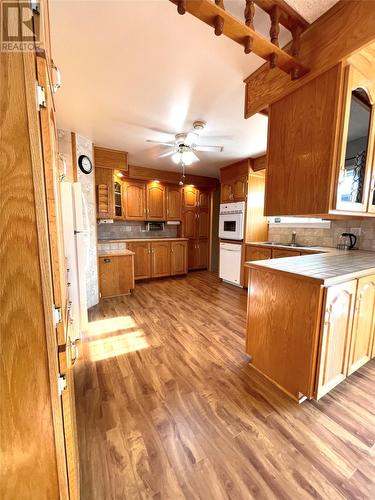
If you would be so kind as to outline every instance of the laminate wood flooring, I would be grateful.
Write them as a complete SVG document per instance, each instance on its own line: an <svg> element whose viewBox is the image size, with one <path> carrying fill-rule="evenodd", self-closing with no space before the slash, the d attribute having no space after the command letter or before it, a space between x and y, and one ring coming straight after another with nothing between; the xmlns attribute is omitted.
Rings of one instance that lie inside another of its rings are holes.
<svg viewBox="0 0 375 500"><path fill-rule="evenodd" d="M370 362L318 402L307 401L298 405L251 368L244 350L246 313L246 292L220 282L216 275L206 272L196 272L182 277L138 283L132 296L104 299L90 311L90 327L88 336L83 342L83 358L78 365L76 375L77 418L78 422L82 500L151 499L296 499L313 498L336 499L375 499L375 361Z"/></svg>

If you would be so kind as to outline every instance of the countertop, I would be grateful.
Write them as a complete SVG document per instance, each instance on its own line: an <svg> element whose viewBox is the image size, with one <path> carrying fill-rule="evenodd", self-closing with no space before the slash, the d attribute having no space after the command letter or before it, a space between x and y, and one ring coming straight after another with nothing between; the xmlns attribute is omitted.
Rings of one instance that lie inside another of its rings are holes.
<svg viewBox="0 0 375 500"><path fill-rule="evenodd" d="M156 241L154 242L161 241L186 241L189 239L187 238L129 238L127 239L118 239L102 240L98 240L97 244L103 244L120 243L135 242L152 241Z"/></svg>
<svg viewBox="0 0 375 500"><path fill-rule="evenodd" d="M337 252L336 248L329 247L309 246L292 246L280 243L262 242L247 242L246 245L251 246L258 246L258 247L282 249L294 251L300 251L306 253L328 253Z"/></svg>
<svg viewBox="0 0 375 500"><path fill-rule="evenodd" d="M115 249L113 250L107 250L103 252L98 252L98 257L103 257L120 256L135 255L135 253L129 250L125 249L119 250L120 249Z"/></svg>
<svg viewBox="0 0 375 500"><path fill-rule="evenodd" d="M323 252L318 254L305 255L283 258L246 262L245 265L251 268L262 268L269 271L286 273L303 278L315 280L325 286L328 286L375 273L375 252L355 250L350 250L346 251L323 247L306 247L307 250ZM272 248L280 248L280 245L267 245ZM297 250L303 250L305 247L291 247Z"/></svg>

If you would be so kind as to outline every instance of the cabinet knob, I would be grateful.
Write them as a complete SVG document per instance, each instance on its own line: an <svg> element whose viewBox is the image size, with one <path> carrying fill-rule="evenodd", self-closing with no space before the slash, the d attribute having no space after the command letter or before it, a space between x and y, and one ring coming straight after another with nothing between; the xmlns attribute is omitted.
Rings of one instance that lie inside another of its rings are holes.
<svg viewBox="0 0 375 500"><path fill-rule="evenodd" d="M104 263L110 263L111 261L111 259L109 258L105 258L104 261Z"/></svg>

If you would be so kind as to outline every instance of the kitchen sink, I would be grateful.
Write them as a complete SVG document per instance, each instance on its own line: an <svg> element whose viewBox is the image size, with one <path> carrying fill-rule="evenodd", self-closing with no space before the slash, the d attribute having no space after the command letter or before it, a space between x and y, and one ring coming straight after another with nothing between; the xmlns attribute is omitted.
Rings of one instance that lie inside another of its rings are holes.
<svg viewBox="0 0 375 500"><path fill-rule="evenodd" d="M259 242L259 244L274 246L279 246L297 248L301 247L305 248L309 248L309 245L296 243L288 243L270 242Z"/></svg>

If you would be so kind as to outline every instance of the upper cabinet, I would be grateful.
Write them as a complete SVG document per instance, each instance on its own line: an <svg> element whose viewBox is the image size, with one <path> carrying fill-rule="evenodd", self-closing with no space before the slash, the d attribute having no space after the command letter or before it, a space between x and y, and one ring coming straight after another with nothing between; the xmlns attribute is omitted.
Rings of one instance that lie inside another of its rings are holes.
<svg viewBox="0 0 375 500"><path fill-rule="evenodd" d="M313 215L329 217L375 214L374 184L375 180L374 157L374 83L364 76L353 66L340 63L279 101L270 106L269 115L268 151L266 186L265 215Z"/></svg>
<svg viewBox="0 0 375 500"><path fill-rule="evenodd" d="M166 219L166 204L165 187L157 181L152 181L147 183L146 192L146 199L147 209L146 207L147 220L155 220L160 221Z"/></svg>
<svg viewBox="0 0 375 500"><path fill-rule="evenodd" d="M246 201L247 191L247 183L249 167L249 160L244 160L220 169L221 187L221 203L225 203Z"/></svg>
<svg viewBox="0 0 375 500"><path fill-rule="evenodd" d="M166 195L167 211L166 216L167 214L167 220L173 221L177 221L181 220L182 216L182 205L181 188L177 186L167 186L166 191L167 189Z"/></svg>
<svg viewBox="0 0 375 500"><path fill-rule="evenodd" d="M146 220L146 185L144 182L135 180L127 180L123 182L123 198L124 216L126 220Z"/></svg>
<svg viewBox="0 0 375 500"><path fill-rule="evenodd" d="M112 218L114 214L113 205L113 170L106 168L96 168L95 171L96 193L97 205L97 218Z"/></svg>
<svg viewBox="0 0 375 500"><path fill-rule="evenodd" d="M128 156L127 152L94 146L94 150L95 164L96 167L108 168L120 170L127 172L128 170Z"/></svg>

